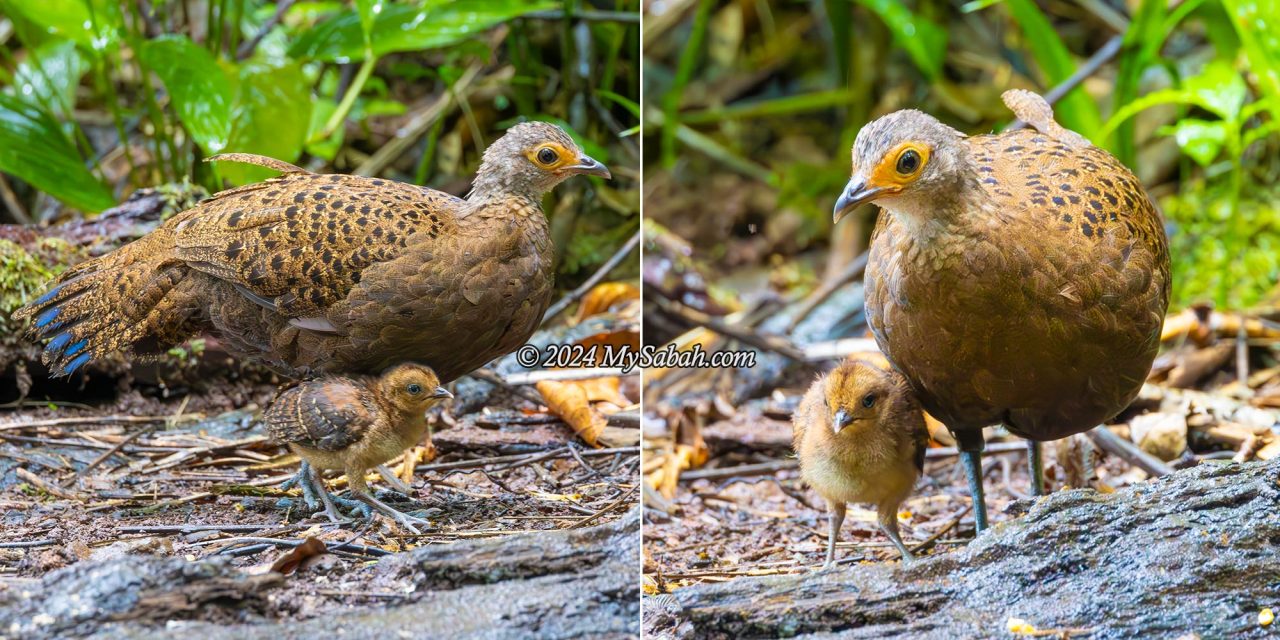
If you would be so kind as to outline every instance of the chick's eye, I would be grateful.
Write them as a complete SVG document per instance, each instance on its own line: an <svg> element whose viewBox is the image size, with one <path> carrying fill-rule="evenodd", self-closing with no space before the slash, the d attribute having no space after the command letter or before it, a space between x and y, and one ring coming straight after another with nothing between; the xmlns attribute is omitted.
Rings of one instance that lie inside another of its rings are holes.
<svg viewBox="0 0 1280 640"><path fill-rule="evenodd" d="M861 403L864 408L870 408L875 404L876 398L874 394L867 394L862 398Z"/></svg>
<svg viewBox="0 0 1280 640"><path fill-rule="evenodd" d="M908 175L913 173L919 168L921 160L919 153L912 149L908 149L899 156L896 167L897 172L904 175Z"/></svg>
<svg viewBox="0 0 1280 640"><path fill-rule="evenodd" d="M422 387L418 384L409 384L407 388L408 393L412 395L419 395L422 391Z"/></svg>
<svg viewBox="0 0 1280 640"><path fill-rule="evenodd" d="M539 162L545 165L549 165L555 162L558 158L558 154L551 148L542 148L537 155Z"/></svg>

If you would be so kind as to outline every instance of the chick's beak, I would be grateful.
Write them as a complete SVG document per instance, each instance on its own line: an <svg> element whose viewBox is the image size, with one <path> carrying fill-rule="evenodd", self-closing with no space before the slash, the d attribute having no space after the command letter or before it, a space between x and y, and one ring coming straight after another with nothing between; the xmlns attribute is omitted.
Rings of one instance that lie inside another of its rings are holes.
<svg viewBox="0 0 1280 640"><path fill-rule="evenodd" d="M611 179L611 174L609 170L605 165L594 159L585 155L581 155L577 164L565 166L565 170L573 174L592 175L598 176L607 179Z"/></svg>
<svg viewBox="0 0 1280 640"><path fill-rule="evenodd" d="M859 205L872 200L884 190L879 187L870 186L863 178L855 176L848 183L835 204L833 212L833 224L839 223L841 219Z"/></svg>
<svg viewBox="0 0 1280 640"><path fill-rule="evenodd" d="M453 394L443 387L439 386L433 391L432 398L443 399L454 398Z"/></svg>
<svg viewBox="0 0 1280 640"><path fill-rule="evenodd" d="M842 409L839 409L834 415L832 421L832 426L834 433L839 434L843 429L851 424L854 418L849 413Z"/></svg>

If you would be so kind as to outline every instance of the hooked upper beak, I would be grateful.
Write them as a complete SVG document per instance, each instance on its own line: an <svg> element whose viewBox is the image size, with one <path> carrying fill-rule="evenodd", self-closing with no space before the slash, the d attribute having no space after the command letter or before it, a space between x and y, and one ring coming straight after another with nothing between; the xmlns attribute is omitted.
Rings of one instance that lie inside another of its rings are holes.
<svg viewBox="0 0 1280 640"><path fill-rule="evenodd" d="M853 422L853 418L849 413L842 409L834 414L832 421L832 426L834 433L839 434L842 430Z"/></svg>
<svg viewBox="0 0 1280 640"><path fill-rule="evenodd" d="M884 190L880 187L870 187L864 179L855 176L848 183L835 204L833 212L833 224L837 223L857 206L863 203L871 201Z"/></svg>
<svg viewBox="0 0 1280 640"><path fill-rule="evenodd" d="M433 391L432 398L443 399L454 398L453 394L442 386L439 386Z"/></svg>
<svg viewBox="0 0 1280 640"><path fill-rule="evenodd" d="M598 176L607 179L611 179L611 174L609 170L605 165L594 159L585 155L581 155L577 164L565 166L565 170L575 174L592 175Z"/></svg>

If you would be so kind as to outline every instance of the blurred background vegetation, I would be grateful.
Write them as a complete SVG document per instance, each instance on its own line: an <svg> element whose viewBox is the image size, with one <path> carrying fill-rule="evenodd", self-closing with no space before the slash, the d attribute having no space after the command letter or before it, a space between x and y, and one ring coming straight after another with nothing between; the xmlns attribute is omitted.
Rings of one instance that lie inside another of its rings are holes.
<svg viewBox="0 0 1280 640"><path fill-rule="evenodd" d="M250 152L278 158L317 171L379 175L464 195L484 148L518 120L535 119L560 123L593 156L611 166L614 181L572 180L551 196L547 210L560 254L560 287L573 287L621 247L639 226L639 15L635 0L525 0L385 2L381 0L272 2L253 0L0 0L0 222L49 223L108 209L142 186L179 185L180 190L214 190L271 176L261 168L200 162L215 153ZM0 270L21 268L11 254Z"/></svg>
<svg viewBox="0 0 1280 640"><path fill-rule="evenodd" d="M1012 119L998 97L1008 88L1028 88L1056 99L1057 119L1110 151L1135 170L1165 216L1174 252L1174 308L1204 301L1235 309L1275 304L1280 265L1280 18L1275 0L979 0L965 4L935 0L817 0L810 2L766 2L762 0L651 0L644 6L646 233L650 250L687 242L707 265L712 300L730 308L740 267L771 267L774 288L806 290L836 273L866 247L873 207L864 207L859 221L832 229L831 208L850 171L849 149L860 127L893 109L919 108L973 135L1001 129Z"/></svg>

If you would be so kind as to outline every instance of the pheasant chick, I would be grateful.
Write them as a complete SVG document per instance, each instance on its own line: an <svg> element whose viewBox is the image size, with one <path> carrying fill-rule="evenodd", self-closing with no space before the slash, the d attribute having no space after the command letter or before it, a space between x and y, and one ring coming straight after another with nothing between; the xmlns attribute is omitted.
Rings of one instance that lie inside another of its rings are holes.
<svg viewBox="0 0 1280 640"><path fill-rule="evenodd" d="M902 376L862 360L847 360L833 371L817 380L805 394L794 415L794 447L798 455L803 479L827 501L829 513L829 535L825 567L835 563L835 544L845 516L847 503L873 503L877 509L879 526L901 553L904 563L915 559L900 538L897 520L899 506L910 493L921 472L928 437L921 409Z"/></svg>
<svg viewBox="0 0 1280 640"><path fill-rule="evenodd" d="M374 510L385 514L410 531L418 533L414 525L427 522L392 508L372 495L365 481L366 471L384 463L421 441L427 427L425 411L453 394L442 387L435 372L430 367L408 363L394 366L378 377L330 377L304 382L281 393L263 416L269 434L299 456L303 461L298 474L283 486L301 486L306 504L315 510L323 504L325 514L334 522L344 522L337 505L356 510L368 519ZM353 501L330 496L324 486L319 470L342 470L345 474Z"/></svg>

